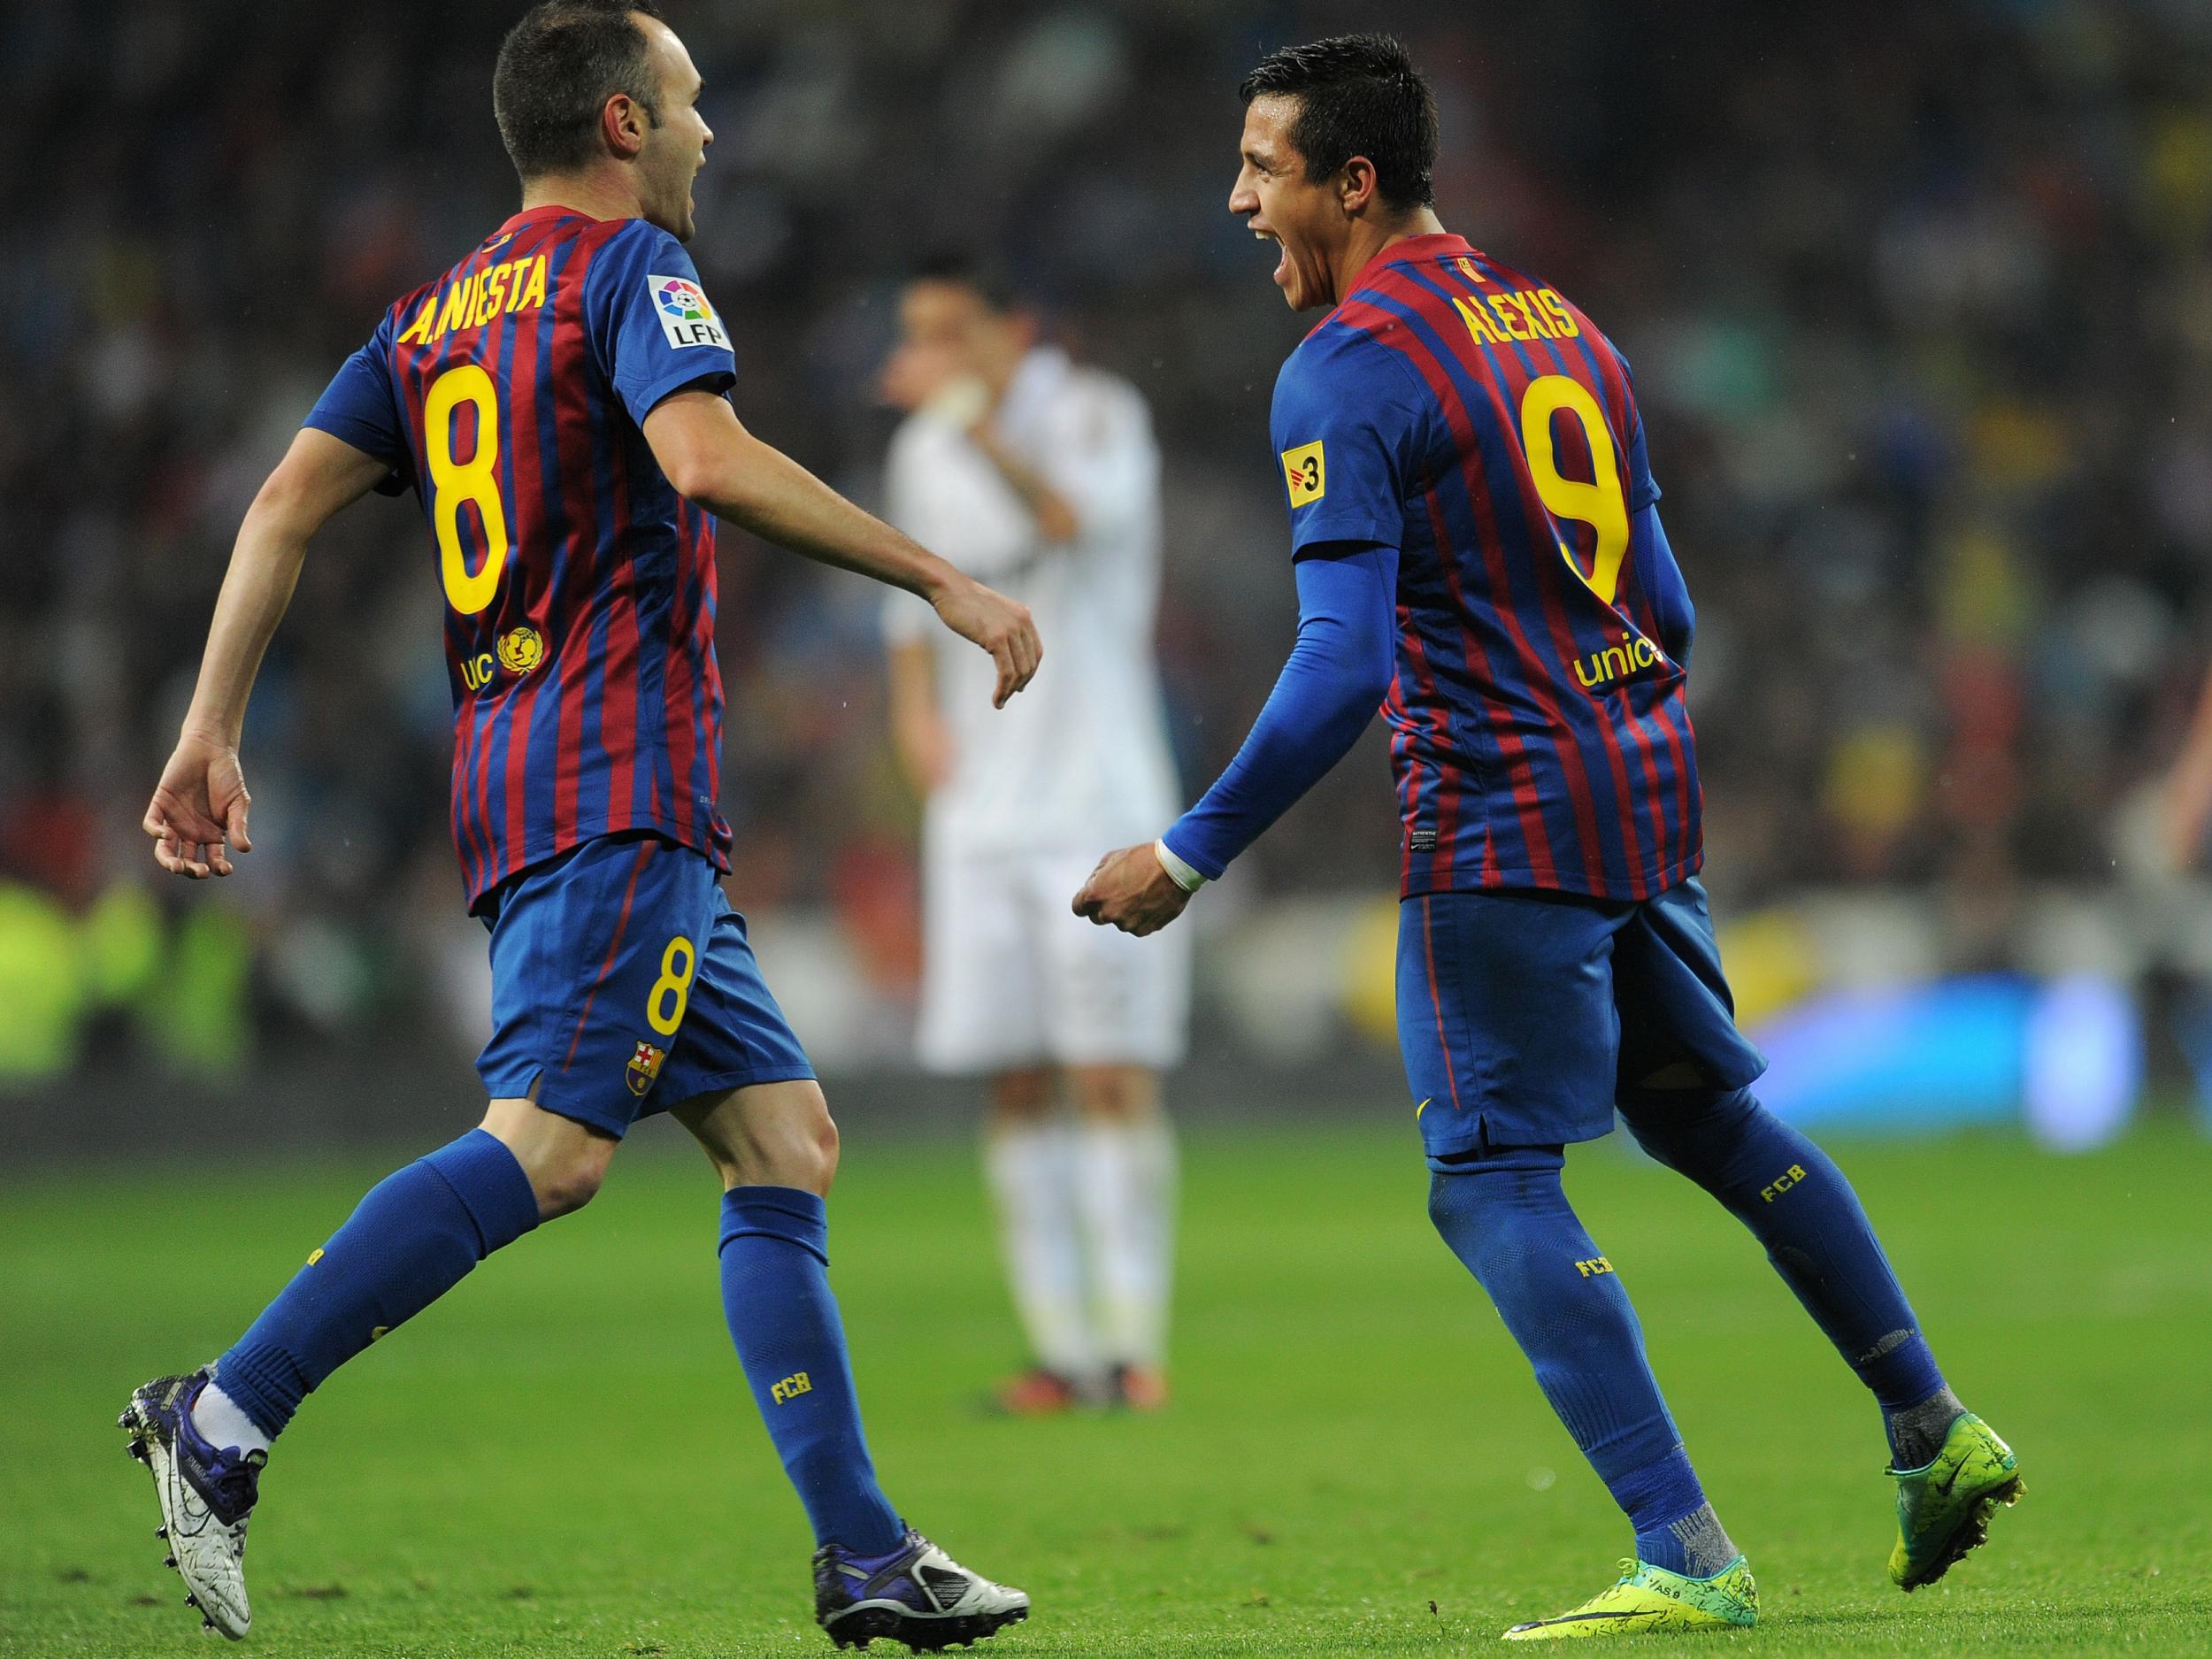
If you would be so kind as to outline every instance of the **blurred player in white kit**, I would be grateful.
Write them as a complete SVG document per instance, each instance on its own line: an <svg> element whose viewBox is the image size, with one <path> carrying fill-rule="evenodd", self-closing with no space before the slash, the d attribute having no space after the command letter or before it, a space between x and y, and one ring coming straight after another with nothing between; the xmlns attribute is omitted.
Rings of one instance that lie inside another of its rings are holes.
<svg viewBox="0 0 2212 1659"><path fill-rule="evenodd" d="M1147 407L1136 388L1041 342L1036 320L989 271L949 257L919 266L901 296L901 342L884 372L885 396L909 413L888 450L886 516L958 566L1028 605L1054 650L1054 667L1005 710L993 710L974 663L938 645L926 605L895 603L887 611L892 720L901 759L926 803L923 835L925 972L918 1048L929 1070L986 1077L989 1106L984 1155L1014 1300L1033 1352L1030 1368L999 1386L998 1404L1023 1415L1105 1402L1148 1409L1163 1406L1177 1158L1159 1079L1184 1053L1190 980L1187 941L1134 939L1073 917L1065 899L1091 871L1097 847L1144 838L1180 807L1152 649L1161 564L1158 454Z"/></svg>

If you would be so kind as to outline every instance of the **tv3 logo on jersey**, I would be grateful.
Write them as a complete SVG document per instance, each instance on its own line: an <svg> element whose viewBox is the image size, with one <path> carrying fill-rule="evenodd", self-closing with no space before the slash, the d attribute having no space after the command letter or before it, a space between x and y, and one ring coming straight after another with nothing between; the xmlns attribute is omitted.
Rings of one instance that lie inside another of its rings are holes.
<svg viewBox="0 0 2212 1659"><path fill-rule="evenodd" d="M710 346L727 349L728 342L712 307L697 283L684 277L649 275L646 280L664 333L672 347Z"/></svg>

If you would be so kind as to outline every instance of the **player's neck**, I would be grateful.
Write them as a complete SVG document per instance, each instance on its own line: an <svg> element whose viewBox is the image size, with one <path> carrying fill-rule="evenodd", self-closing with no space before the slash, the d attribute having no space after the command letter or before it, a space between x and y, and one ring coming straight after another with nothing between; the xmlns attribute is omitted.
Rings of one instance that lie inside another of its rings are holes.
<svg viewBox="0 0 2212 1659"><path fill-rule="evenodd" d="M547 174L524 182L521 208L525 211L551 205L567 208L595 219L607 219L642 217L641 204L625 180L596 171L573 173Z"/></svg>
<svg viewBox="0 0 2212 1659"><path fill-rule="evenodd" d="M1350 292L1362 273L1395 244L1419 236L1440 234L1444 228L1432 210L1424 207L1386 221L1371 221L1363 218L1354 222L1334 271L1335 293L1340 298Z"/></svg>

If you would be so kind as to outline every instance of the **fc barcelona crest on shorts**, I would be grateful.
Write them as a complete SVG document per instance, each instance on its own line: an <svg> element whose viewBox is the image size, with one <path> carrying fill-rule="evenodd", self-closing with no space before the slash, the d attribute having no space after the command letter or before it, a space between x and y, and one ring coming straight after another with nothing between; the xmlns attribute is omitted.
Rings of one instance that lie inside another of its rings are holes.
<svg viewBox="0 0 2212 1659"><path fill-rule="evenodd" d="M666 1052L641 1041L635 1043L635 1051L626 1069L627 1084L632 1093L641 1098L648 1094L657 1080Z"/></svg>

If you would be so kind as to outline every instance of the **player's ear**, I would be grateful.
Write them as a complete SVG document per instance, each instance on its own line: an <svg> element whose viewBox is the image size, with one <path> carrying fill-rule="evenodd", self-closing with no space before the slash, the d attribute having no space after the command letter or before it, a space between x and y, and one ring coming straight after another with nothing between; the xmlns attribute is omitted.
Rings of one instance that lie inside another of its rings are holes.
<svg viewBox="0 0 2212 1659"><path fill-rule="evenodd" d="M1364 156L1355 156L1347 161L1338 176L1338 190L1340 207L1347 217L1355 217L1365 210L1375 198L1378 178L1374 165Z"/></svg>
<svg viewBox="0 0 2212 1659"><path fill-rule="evenodd" d="M618 93L610 96L603 106L601 118L602 135L610 150L618 159L633 159L643 149L646 131L649 124L644 108L626 94Z"/></svg>

